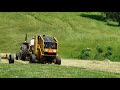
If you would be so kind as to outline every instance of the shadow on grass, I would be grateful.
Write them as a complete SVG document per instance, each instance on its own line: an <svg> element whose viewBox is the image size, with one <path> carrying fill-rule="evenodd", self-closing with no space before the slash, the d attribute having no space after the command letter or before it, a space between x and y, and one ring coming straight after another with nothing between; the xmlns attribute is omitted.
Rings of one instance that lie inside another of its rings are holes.
<svg viewBox="0 0 120 90"><path fill-rule="evenodd" d="M106 22L106 19L101 15L91 15L85 14L81 14L80 16L88 18L97 20Z"/></svg>
<svg viewBox="0 0 120 90"><path fill-rule="evenodd" d="M119 25L115 24L107 23L108 24L105 24L109 26L120 27Z"/></svg>
<svg viewBox="0 0 120 90"><path fill-rule="evenodd" d="M93 19L100 21L107 22L107 19L101 15L91 15L85 14L81 14L80 16L88 18ZM114 24L109 23L105 24L109 26L120 27L118 24Z"/></svg>

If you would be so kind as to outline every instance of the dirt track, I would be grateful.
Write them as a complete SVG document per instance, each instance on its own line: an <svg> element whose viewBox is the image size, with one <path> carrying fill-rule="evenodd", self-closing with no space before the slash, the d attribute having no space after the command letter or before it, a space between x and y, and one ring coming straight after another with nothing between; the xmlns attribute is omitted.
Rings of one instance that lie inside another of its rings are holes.
<svg viewBox="0 0 120 90"><path fill-rule="evenodd" d="M62 59L62 61L61 65L66 66L71 66L83 68L88 69L96 70L105 71L117 73L120 73L120 62L114 62L107 60L102 61L90 60L82 60L68 59ZM28 64L28 61L15 60L15 63L19 63ZM4 59L3 58L0 62L1 63L8 63L8 60Z"/></svg>
<svg viewBox="0 0 120 90"><path fill-rule="evenodd" d="M62 61L62 65L67 66L71 66L83 68L88 69L96 70L105 71L117 73L120 73L120 62L114 62L107 60L102 61L90 60L79 60L67 59L63 59Z"/></svg>

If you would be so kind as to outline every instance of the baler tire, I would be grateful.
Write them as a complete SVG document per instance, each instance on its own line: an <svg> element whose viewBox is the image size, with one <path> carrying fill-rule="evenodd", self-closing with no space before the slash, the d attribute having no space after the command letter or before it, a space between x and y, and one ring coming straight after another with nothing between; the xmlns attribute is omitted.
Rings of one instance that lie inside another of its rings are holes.
<svg viewBox="0 0 120 90"><path fill-rule="evenodd" d="M56 63L55 64L61 65L61 58L58 56L56 56Z"/></svg>
<svg viewBox="0 0 120 90"><path fill-rule="evenodd" d="M36 56L33 54L31 54L30 59L29 63L30 62L31 63L35 63L36 59Z"/></svg>

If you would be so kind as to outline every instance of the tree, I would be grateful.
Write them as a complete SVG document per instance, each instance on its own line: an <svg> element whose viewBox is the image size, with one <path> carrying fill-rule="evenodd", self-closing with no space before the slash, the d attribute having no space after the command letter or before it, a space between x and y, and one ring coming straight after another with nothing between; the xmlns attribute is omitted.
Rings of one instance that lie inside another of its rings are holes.
<svg viewBox="0 0 120 90"><path fill-rule="evenodd" d="M105 12L104 14L106 15L106 19L110 19L114 21L118 22L119 27L120 25L120 12Z"/></svg>

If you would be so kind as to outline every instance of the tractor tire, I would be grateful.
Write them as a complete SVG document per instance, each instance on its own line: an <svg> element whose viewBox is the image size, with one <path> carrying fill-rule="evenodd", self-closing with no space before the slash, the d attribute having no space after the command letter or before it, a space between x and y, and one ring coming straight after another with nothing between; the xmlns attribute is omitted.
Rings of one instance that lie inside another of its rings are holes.
<svg viewBox="0 0 120 90"><path fill-rule="evenodd" d="M26 60L27 52L27 46L26 45L22 45L22 49L21 60L25 61Z"/></svg>
<svg viewBox="0 0 120 90"><path fill-rule="evenodd" d="M61 58L57 56L56 57L56 63L55 64L61 65Z"/></svg>
<svg viewBox="0 0 120 90"><path fill-rule="evenodd" d="M30 62L31 63L35 63L36 59L36 56L33 54L31 54L30 59L29 63Z"/></svg>
<svg viewBox="0 0 120 90"><path fill-rule="evenodd" d="M9 56L9 64L14 63L14 56L15 55L11 54Z"/></svg>
<svg viewBox="0 0 120 90"><path fill-rule="evenodd" d="M19 58L19 53L16 53L16 60L20 59Z"/></svg>

